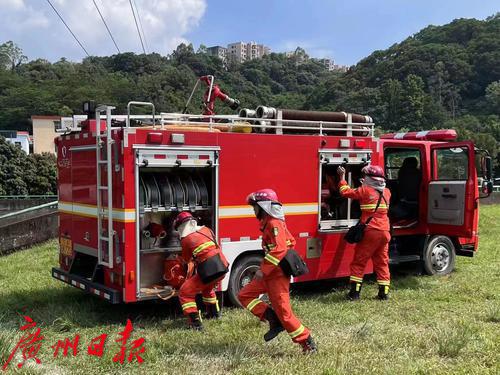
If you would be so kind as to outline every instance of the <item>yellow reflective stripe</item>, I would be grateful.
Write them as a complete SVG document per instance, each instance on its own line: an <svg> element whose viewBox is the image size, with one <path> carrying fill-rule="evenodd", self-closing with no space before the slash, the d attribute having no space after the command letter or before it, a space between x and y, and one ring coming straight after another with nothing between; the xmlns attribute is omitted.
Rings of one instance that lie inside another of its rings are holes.
<svg viewBox="0 0 500 375"><path fill-rule="evenodd" d="M197 308L196 302L187 302L182 305L182 309L185 310L189 309L190 308Z"/></svg>
<svg viewBox="0 0 500 375"><path fill-rule="evenodd" d="M203 302L208 303L214 304L218 301L216 297L210 298L206 298L204 297L202 298Z"/></svg>
<svg viewBox="0 0 500 375"><path fill-rule="evenodd" d="M348 185L343 185L339 188L340 192L342 192L346 190L350 189L350 186Z"/></svg>
<svg viewBox="0 0 500 375"><path fill-rule="evenodd" d="M286 243L286 244L290 246L291 244L292 246L292 241L291 240L287 240Z"/></svg>
<svg viewBox="0 0 500 375"><path fill-rule="evenodd" d="M380 285L385 285L389 286L390 285L390 281L388 280L377 280L377 283Z"/></svg>
<svg viewBox="0 0 500 375"><path fill-rule="evenodd" d="M213 241L209 241L200 245L193 250L193 254L194 256L196 255L205 249L211 246L215 246L215 244Z"/></svg>
<svg viewBox="0 0 500 375"><path fill-rule="evenodd" d="M260 299L256 299L252 300L247 306L247 309L250 311L252 311L255 306L262 302Z"/></svg>
<svg viewBox="0 0 500 375"><path fill-rule="evenodd" d="M279 264L280 260L269 254L268 254L266 255L265 255L264 259L276 266Z"/></svg>
<svg viewBox="0 0 500 375"><path fill-rule="evenodd" d="M305 328L302 324L301 325L298 329L294 331L289 333L289 335L290 335L292 339L298 336L304 332Z"/></svg>
<svg viewBox="0 0 500 375"><path fill-rule="evenodd" d="M363 280L364 279L354 276L350 276L350 280L352 281L359 282L361 283Z"/></svg>
<svg viewBox="0 0 500 375"><path fill-rule="evenodd" d="M366 205L360 205L360 208L363 209L370 209L372 208L374 209L378 206L375 204L368 204ZM380 203L379 208L386 208L389 207L385 204L381 204Z"/></svg>

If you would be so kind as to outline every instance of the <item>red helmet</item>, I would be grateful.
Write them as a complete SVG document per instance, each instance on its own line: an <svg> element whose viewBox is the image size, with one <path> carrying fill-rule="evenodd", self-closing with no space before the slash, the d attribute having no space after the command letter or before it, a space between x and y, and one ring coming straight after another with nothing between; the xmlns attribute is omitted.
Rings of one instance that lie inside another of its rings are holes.
<svg viewBox="0 0 500 375"><path fill-rule="evenodd" d="M251 205L258 203L256 202L265 201L270 201L274 202L279 203L278 197L275 191L271 189L261 189L252 193L247 196L247 203Z"/></svg>
<svg viewBox="0 0 500 375"><path fill-rule="evenodd" d="M184 282L186 278L186 268L184 263L181 258L175 257L177 258L167 258L164 262L164 273L163 278L167 283L169 285L176 289L180 288Z"/></svg>
<svg viewBox="0 0 500 375"><path fill-rule="evenodd" d="M180 225L189 220L195 220L191 213L186 211L183 211L178 214L173 223L173 226L176 231Z"/></svg>
<svg viewBox="0 0 500 375"><path fill-rule="evenodd" d="M361 172L365 175L367 176L376 177L385 178L385 174L383 168L379 166L372 165L368 165L364 167Z"/></svg>

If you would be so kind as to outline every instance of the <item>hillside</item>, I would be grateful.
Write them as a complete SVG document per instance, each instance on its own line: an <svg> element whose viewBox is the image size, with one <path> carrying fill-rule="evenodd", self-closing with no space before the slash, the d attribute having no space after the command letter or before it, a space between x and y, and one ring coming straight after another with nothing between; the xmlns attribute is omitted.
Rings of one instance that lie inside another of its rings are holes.
<svg viewBox="0 0 500 375"><path fill-rule="evenodd" d="M169 57L156 54L140 55L126 53L105 57L90 57L77 64L63 59L54 64L41 59L25 62L21 52L13 43L0 45L0 129L25 129L30 127L29 118L32 114L55 114L67 115L80 113L81 102L86 99L116 105L119 112L123 112L129 100L153 101L159 111L178 111L182 108L197 77L206 74L214 74L224 90L241 101L243 107L254 107L261 104L292 108L353 111L371 115L383 130L418 129L453 127L459 129L461 139L472 139L495 155L500 136L500 14L482 21L473 19L460 19L443 26L431 26L383 51L375 51L345 73L328 72L318 63L313 61L301 62L297 59L274 53L262 59L239 64L231 64L225 69L219 59L204 54L203 48L195 52L191 46L181 45ZM194 102L191 111L200 113L199 100Z"/></svg>

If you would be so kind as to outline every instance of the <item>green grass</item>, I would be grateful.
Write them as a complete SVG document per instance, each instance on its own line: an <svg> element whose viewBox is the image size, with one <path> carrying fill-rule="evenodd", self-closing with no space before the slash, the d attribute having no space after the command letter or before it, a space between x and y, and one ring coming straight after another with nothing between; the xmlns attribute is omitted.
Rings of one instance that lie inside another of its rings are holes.
<svg viewBox="0 0 500 375"><path fill-rule="evenodd" d="M377 288L371 281L363 288L363 301L351 303L344 300L345 283L323 283L319 286L293 289L292 302L296 313L311 329L321 352L314 356L303 356L285 334L267 344L261 340L266 328L245 310L227 307L222 321L206 322L206 331L202 333L187 331L176 303L162 304L156 303L114 306L52 279L49 271L58 260L55 241L0 258L0 355L2 363L20 337L21 314L29 315L37 321L46 339L39 354L43 365L31 364L24 373L85 374L98 372L115 374L134 373L217 374L226 373L249 374L271 373L288 374L360 374L373 373L406 374L449 374L500 373L500 264L498 255L500 227L500 206L487 206L481 209L481 240L479 252L474 258L458 257L455 272L445 277L418 276L410 267L410 275L395 271L391 300L384 302L373 300ZM145 362L140 366L136 363L121 366L111 361L119 345L114 341L118 332L124 328L127 317L133 320L134 328L133 339L141 336L146 339ZM73 338L76 333L81 335L77 357L53 358L50 346L65 338ZM102 359L87 356L87 346L90 340L102 333L108 333L106 353ZM15 362L9 369L14 370Z"/></svg>

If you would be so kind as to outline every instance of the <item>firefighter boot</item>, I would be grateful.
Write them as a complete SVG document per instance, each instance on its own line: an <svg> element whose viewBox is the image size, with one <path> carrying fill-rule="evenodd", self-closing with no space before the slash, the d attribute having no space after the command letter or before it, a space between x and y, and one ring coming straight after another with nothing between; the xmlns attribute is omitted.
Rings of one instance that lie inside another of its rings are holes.
<svg viewBox="0 0 500 375"><path fill-rule="evenodd" d="M387 285L379 285L379 289L377 297L380 300L388 300L389 286Z"/></svg>
<svg viewBox="0 0 500 375"><path fill-rule="evenodd" d="M352 300L359 300L360 298L360 292L362 285L361 283L355 282L351 282L350 286L350 290L348 294L347 295L347 299Z"/></svg>
<svg viewBox="0 0 500 375"><path fill-rule="evenodd" d="M318 349L317 350L317 346L313 339L311 335L309 335L308 338L300 343L302 347L303 354L312 354L317 353Z"/></svg>
<svg viewBox="0 0 500 375"><path fill-rule="evenodd" d="M264 339L266 342L270 341L276 337L284 330L284 328L281 323L275 312L272 308L268 307L265 312L264 317L268 322L269 324L269 331L264 335Z"/></svg>
<svg viewBox="0 0 500 375"><path fill-rule="evenodd" d="M208 320L211 319L220 319L221 317L221 313L219 308L218 303L214 304L206 304L206 312L204 316L204 318Z"/></svg>
<svg viewBox="0 0 500 375"><path fill-rule="evenodd" d="M202 322L200 318L199 312L195 313L189 313L189 328L193 329L194 330L201 331L203 330L203 326Z"/></svg>

